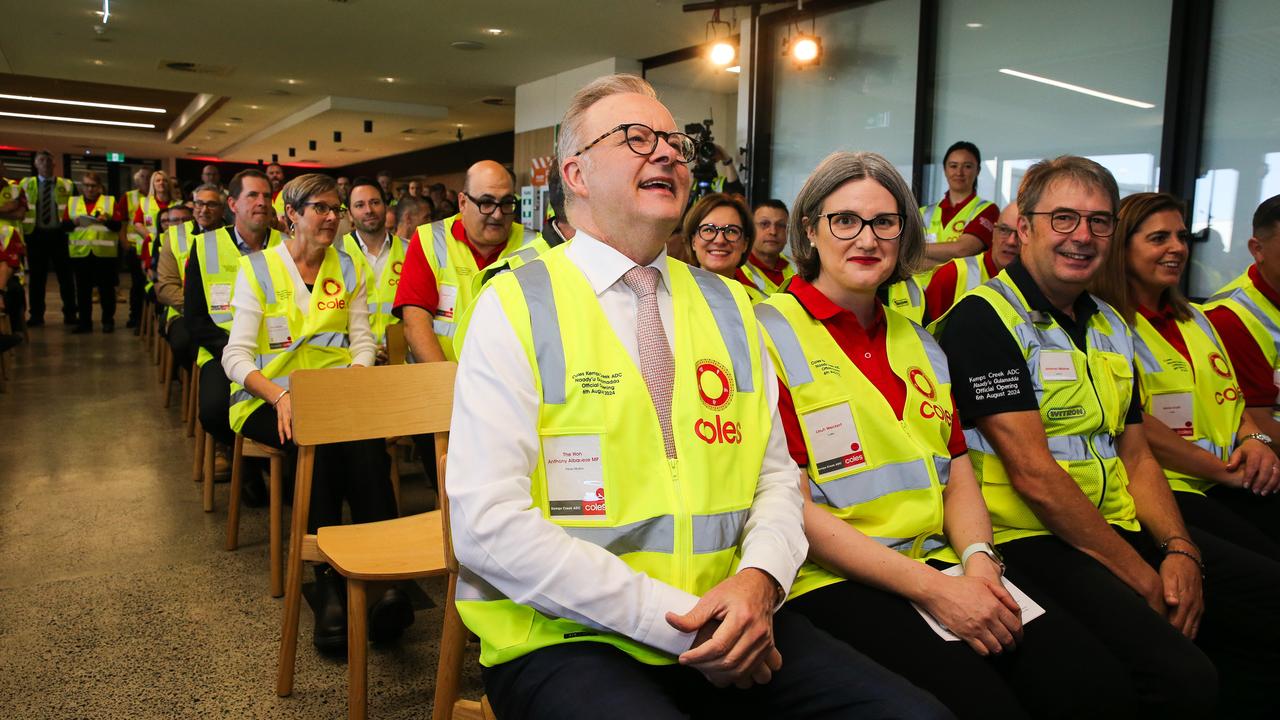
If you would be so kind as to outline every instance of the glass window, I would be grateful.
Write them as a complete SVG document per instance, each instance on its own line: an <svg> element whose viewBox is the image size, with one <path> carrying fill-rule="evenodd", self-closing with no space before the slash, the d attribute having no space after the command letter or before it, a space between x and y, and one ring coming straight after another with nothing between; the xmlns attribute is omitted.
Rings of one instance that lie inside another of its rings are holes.
<svg viewBox="0 0 1280 720"><path fill-rule="evenodd" d="M1265 59L1271 57L1280 29L1280 17L1274 0L1216 0L1213 10L1204 137L1201 166L1204 173L1197 181L1191 219L1193 233L1208 230L1207 241L1193 245L1189 293L1194 297L1207 297L1244 270L1252 261L1246 245L1252 233L1252 216L1259 202L1280 192L1280 77Z"/></svg>
<svg viewBox="0 0 1280 720"><path fill-rule="evenodd" d="M773 126L771 165L771 194L790 204L809 174L824 157L836 150L871 150L886 156L910 182L913 145L919 23L919 0L887 0L817 16L814 31L821 40L823 54L819 66L800 69L779 55L775 56ZM773 27L773 44L780 54L784 39L797 33L795 25ZM807 19L799 23L800 32L809 33L811 25Z"/></svg>
<svg viewBox="0 0 1280 720"><path fill-rule="evenodd" d="M1073 0L1069 12L1047 12L1045 4L1008 0L955 0L939 4L939 16L933 163L925 168L927 195L921 203L937 202L948 188L941 169L944 151L956 140L969 140L983 153L978 179L978 195L1004 205L1011 200L1026 169L1037 160L1064 154L1084 155L1101 163L1115 174L1123 195L1157 189L1172 0Z"/></svg>

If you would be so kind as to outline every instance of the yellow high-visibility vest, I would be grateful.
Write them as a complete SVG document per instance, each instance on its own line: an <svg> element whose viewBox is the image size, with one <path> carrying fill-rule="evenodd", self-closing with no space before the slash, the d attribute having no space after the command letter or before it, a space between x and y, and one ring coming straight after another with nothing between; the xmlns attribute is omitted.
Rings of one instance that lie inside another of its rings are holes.
<svg viewBox="0 0 1280 720"><path fill-rule="evenodd" d="M1144 410L1188 441L1226 462L1235 448L1236 436L1244 410L1243 396L1230 361L1217 333L1201 311L1193 306L1191 319L1177 323L1191 359L1191 363L1139 312L1134 323L1136 358ZM1165 468L1164 472L1173 490L1202 494L1216 483Z"/></svg>
<svg viewBox="0 0 1280 720"><path fill-rule="evenodd" d="M193 249L201 274L205 300L209 314L214 323L229 333L233 321L232 308L233 294L241 253L232 235L233 229L225 227L199 235ZM267 249L282 243L283 236L274 229L269 231ZM201 367L214 356L201 345L197 354L197 364Z"/></svg>
<svg viewBox="0 0 1280 720"><path fill-rule="evenodd" d="M1205 310L1223 307L1235 314L1253 338L1273 370L1273 377L1278 389L1277 396L1273 404L1273 418L1280 422L1280 309L1258 290L1247 270L1216 293L1203 305Z"/></svg>
<svg viewBox="0 0 1280 720"><path fill-rule="evenodd" d="M22 226L24 235L30 235L37 225L36 218L39 202L39 183L37 175L22 179L19 184L27 199L27 207ZM74 192L74 184L69 178L53 178L54 184L52 193L57 212L57 216L59 223L67 209L67 204Z"/></svg>
<svg viewBox="0 0 1280 720"><path fill-rule="evenodd" d="M73 258L82 258L91 255L98 257L118 257L118 232L109 230L103 223L94 223L87 226L76 225L68 235L68 255ZM98 219L109 220L115 212L115 199L108 195L101 195L92 207L87 204L83 196L74 196L68 200L67 212L73 223L78 216L90 216Z"/></svg>
<svg viewBox="0 0 1280 720"><path fill-rule="evenodd" d="M749 259L742 267L757 289L767 296L777 293L796 273L793 265L783 257L783 267L782 271L783 279L782 283L774 283L764 271L754 265Z"/></svg>
<svg viewBox="0 0 1280 720"><path fill-rule="evenodd" d="M946 357L934 339L920 327L897 313L886 312L886 347L891 368L908 388L901 421L878 388L858 369L820 321L813 318L793 295L780 292L755 307L775 369L791 393L808 455L807 473L813 502L884 545L919 561L935 558L954 563L959 561L943 534L943 489L949 477L952 422L951 382ZM845 579L811 561L802 566L790 593L792 598Z"/></svg>
<svg viewBox="0 0 1280 720"><path fill-rule="evenodd" d="M963 233L965 227L984 210L994 203L980 198L975 195L964 206L957 211L948 225L944 227L942 223L941 201L937 204L920 207L920 211L925 227L925 237L927 244L956 242Z"/></svg>
<svg viewBox="0 0 1280 720"><path fill-rule="evenodd" d="M532 508L576 538L601 546L638 571L695 595L702 595L736 571L742 533L752 504L772 423L764 385L776 379L762 377L759 332L744 291L733 282L673 260L667 262L673 299L674 379L671 424L677 457L667 458L662 432L644 378L613 331L588 281L559 246L513 272L498 275L491 284L530 363L540 406L538 415L539 457L530 473ZM671 664L675 657L626 637L590 628L568 619L552 617L507 598L464 566L457 583L457 608L465 623L481 640L481 664L492 667L546 646L569 642L608 643L646 664ZM563 468L569 461L577 463L570 476Z"/></svg>
<svg viewBox="0 0 1280 720"><path fill-rule="evenodd" d="M360 264L367 277L366 288L370 327L376 343L382 346L385 342L386 327L401 322L391 313L407 251L407 242L389 232L389 255L379 276L374 278L372 267L356 239L356 230L343 237L343 247L346 253Z"/></svg>

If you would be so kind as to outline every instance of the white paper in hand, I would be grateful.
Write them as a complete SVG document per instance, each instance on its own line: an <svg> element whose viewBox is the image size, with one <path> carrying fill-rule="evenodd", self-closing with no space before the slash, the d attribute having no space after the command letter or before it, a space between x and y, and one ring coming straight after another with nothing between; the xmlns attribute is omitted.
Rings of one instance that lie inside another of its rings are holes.
<svg viewBox="0 0 1280 720"><path fill-rule="evenodd" d="M1021 609L1021 620L1024 625L1044 614L1045 610L1016 586L1006 578L1002 578L1003 587L1010 593ZM934 632L940 637L947 641L957 641L961 639L945 627L935 618L917 604L911 603ZM963 575L963 569L961 565L952 565L941 572L945 574L958 577Z"/></svg>

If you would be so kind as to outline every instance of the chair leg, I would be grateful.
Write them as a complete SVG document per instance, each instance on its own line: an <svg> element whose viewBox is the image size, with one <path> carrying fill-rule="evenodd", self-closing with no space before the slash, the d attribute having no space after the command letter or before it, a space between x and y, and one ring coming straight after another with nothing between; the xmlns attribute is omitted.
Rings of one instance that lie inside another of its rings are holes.
<svg viewBox="0 0 1280 720"><path fill-rule="evenodd" d="M194 437L197 414L198 404L198 385L199 371L197 366L193 363L187 372L188 381L186 391L187 396L185 420L187 437Z"/></svg>
<svg viewBox="0 0 1280 720"><path fill-rule="evenodd" d="M269 530L270 534L269 539L271 582L271 597L276 598L283 596L283 560L281 551L282 500L282 475L283 457L273 456L270 460L270 480L269 497L270 507Z"/></svg>
<svg viewBox="0 0 1280 720"><path fill-rule="evenodd" d="M228 503L228 516L225 547L229 552L238 549L238 538L240 501L243 479L243 436L238 434L235 436L234 447L231 462L231 480L230 495Z"/></svg>
<svg viewBox="0 0 1280 720"><path fill-rule="evenodd" d="M195 444L193 461L192 466L192 478L193 482L200 482L202 477L204 446L208 436L203 431L202 424L197 417L195 424Z"/></svg>
<svg viewBox="0 0 1280 720"><path fill-rule="evenodd" d="M204 449L202 478L203 486L203 508L205 512L212 512L214 508L214 453L216 444L211 435L206 440Z"/></svg>
<svg viewBox="0 0 1280 720"><path fill-rule="evenodd" d="M182 421L185 429L190 407L190 397L189 386L190 384L189 369L184 367L177 367L177 371L180 385L180 408ZM190 437L189 431L186 436Z"/></svg>
<svg viewBox="0 0 1280 720"><path fill-rule="evenodd" d="M172 380L174 373L172 353L166 342L161 352L160 383L162 388L163 400L163 407L167 409L171 403L171 390Z"/></svg>
<svg viewBox="0 0 1280 720"><path fill-rule="evenodd" d="M276 687L277 695L283 697L291 694L294 680L300 607L303 563L302 558L302 545L308 522L311 481L314 461L314 448L304 446L299 448L299 457L296 475L290 538L288 553L285 610L282 625L281 640Z"/></svg>
<svg viewBox="0 0 1280 720"><path fill-rule="evenodd" d="M350 720L365 720L367 713L367 638L366 587L364 581L347 578L348 636L348 700Z"/></svg>
<svg viewBox="0 0 1280 720"><path fill-rule="evenodd" d="M454 601L456 590L457 576L450 573L445 604L435 689L433 716L433 720L451 720L454 706L458 697L467 635Z"/></svg>

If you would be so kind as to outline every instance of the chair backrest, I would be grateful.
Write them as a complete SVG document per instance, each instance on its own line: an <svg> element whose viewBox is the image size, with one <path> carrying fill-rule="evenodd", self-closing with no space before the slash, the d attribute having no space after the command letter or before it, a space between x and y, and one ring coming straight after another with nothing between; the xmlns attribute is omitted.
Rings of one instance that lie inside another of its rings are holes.
<svg viewBox="0 0 1280 720"><path fill-rule="evenodd" d="M420 363L422 364L296 371L289 376L294 442L302 446L431 433L448 432L451 414L456 363L450 362Z"/></svg>
<svg viewBox="0 0 1280 720"><path fill-rule="evenodd" d="M407 353L407 342L404 335L404 328L403 323L397 322L387 326L385 332L388 361L389 365L402 365L406 363Z"/></svg>

